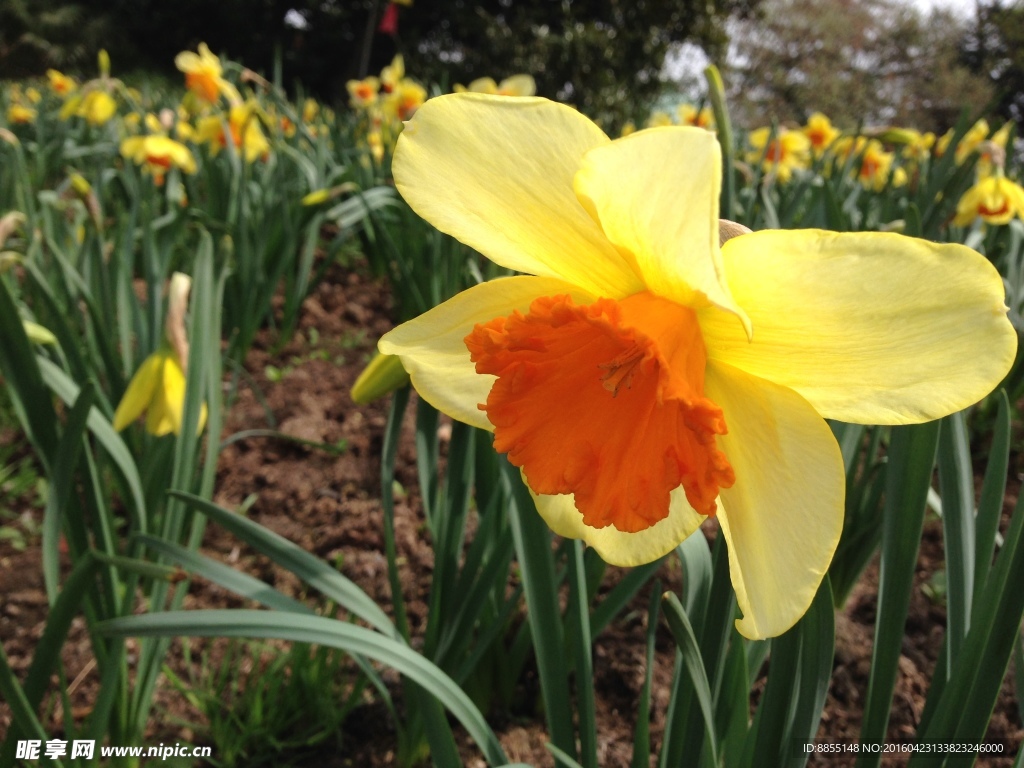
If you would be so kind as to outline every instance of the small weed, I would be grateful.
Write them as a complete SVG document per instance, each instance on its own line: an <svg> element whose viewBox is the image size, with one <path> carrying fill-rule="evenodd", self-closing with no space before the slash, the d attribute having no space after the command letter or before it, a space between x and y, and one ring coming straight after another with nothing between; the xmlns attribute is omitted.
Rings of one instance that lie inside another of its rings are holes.
<svg viewBox="0 0 1024 768"><path fill-rule="evenodd" d="M189 645L185 644L185 664L192 671L190 680L184 680L169 669L164 670L172 684L204 718L205 722L187 723L202 741L213 745L212 764L226 768L240 766L287 765L287 760L298 760L319 748L340 748L344 720L353 707L361 702L366 680L350 668L345 654L335 649L294 643L288 651L264 642L231 640L222 658L215 661L207 650L197 660L192 657Z"/></svg>

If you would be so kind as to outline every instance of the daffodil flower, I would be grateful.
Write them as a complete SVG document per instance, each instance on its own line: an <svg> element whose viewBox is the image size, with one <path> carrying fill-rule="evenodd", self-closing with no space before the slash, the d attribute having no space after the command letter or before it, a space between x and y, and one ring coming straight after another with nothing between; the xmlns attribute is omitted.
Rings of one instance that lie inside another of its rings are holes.
<svg viewBox="0 0 1024 768"><path fill-rule="evenodd" d="M195 160L190 150L184 145L163 135L146 135L125 138L121 144L120 151L123 156L132 160L153 176L155 184L159 186L163 184L165 175L174 166L189 174L194 174L197 169Z"/></svg>
<svg viewBox="0 0 1024 768"><path fill-rule="evenodd" d="M677 113L680 125L688 125L713 130L715 129L715 121L713 113L709 107L705 107L699 110L695 107L689 104L681 104L677 109Z"/></svg>
<svg viewBox="0 0 1024 768"><path fill-rule="evenodd" d="M526 274L480 283L382 337L380 352L399 356L423 398L453 417L494 433L494 446L520 468L543 517L556 534L585 540L609 563L631 566L659 559L715 515L728 542L731 576L742 615L736 626L748 638L782 634L806 611L831 560L843 525L845 473L839 447L823 417L861 423L902 424L934 419L966 407L986 395L1010 368L1018 340L1007 319L1000 276L986 259L962 245L941 245L888 233L835 234L816 230L766 231L732 237L720 248L718 206L722 172L720 148L712 132L687 126L644 130L614 141L575 109L543 100L459 94L434 98L422 106L399 139L393 167L397 188L419 215L506 268Z"/></svg>
<svg viewBox="0 0 1024 768"><path fill-rule="evenodd" d="M231 105L235 106L242 103L241 96L235 86L223 77L223 70L219 57L212 53L206 43L199 43L198 53L188 51L180 52L175 58L176 68L185 74L187 89L207 104L216 104L223 93Z"/></svg>
<svg viewBox="0 0 1024 768"><path fill-rule="evenodd" d="M984 177L964 194L958 203L957 210L953 223L958 226L969 226L977 217L992 225L1005 225L1017 216L1024 216L1024 189L1020 185L1004 176L1001 171L993 175Z"/></svg>
<svg viewBox="0 0 1024 768"><path fill-rule="evenodd" d="M146 417L145 428L152 435L181 434L186 387L185 365L188 359L188 344L185 334L185 316L191 279L183 273L175 273L170 280L167 317L165 323L165 343L155 352L146 358L134 375L115 411L113 422L114 430L121 431L145 413ZM202 432L207 418L207 408L204 402L201 409L197 431Z"/></svg>
<svg viewBox="0 0 1024 768"><path fill-rule="evenodd" d="M779 127L773 138L771 128L763 127L751 132L747 138L753 150L746 155L749 162L760 162L765 173L775 173L781 183L785 183L789 181L794 171L805 169L810 165L811 142L803 132Z"/></svg>
<svg viewBox="0 0 1024 768"><path fill-rule="evenodd" d="M225 119L215 115L200 119L197 124L196 135L197 140L207 143L215 156L227 144L228 138L248 163L260 159L265 159L269 156L270 145L261 128L257 114L258 106L251 102L244 105L231 107Z"/></svg>
<svg viewBox="0 0 1024 768"><path fill-rule="evenodd" d="M813 155L817 158L822 156L831 145L840 135L840 131L833 126L829 118L821 112L811 114L802 130L810 143Z"/></svg>

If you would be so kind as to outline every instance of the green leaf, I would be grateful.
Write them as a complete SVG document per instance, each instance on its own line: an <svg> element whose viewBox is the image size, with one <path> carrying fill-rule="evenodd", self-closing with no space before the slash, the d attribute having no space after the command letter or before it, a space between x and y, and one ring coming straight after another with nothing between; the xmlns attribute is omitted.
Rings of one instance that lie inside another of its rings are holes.
<svg viewBox="0 0 1024 768"><path fill-rule="evenodd" d="M567 754L575 754L575 741L572 722L572 706L569 693L567 667L564 657L565 650L555 568L551 547L551 534L536 510L534 502L518 470L505 460L502 466L510 497L509 516L525 593L530 631L532 635L545 710L553 745Z"/></svg>
<svg viewBox="0 0 1024 768"><path fill-rule="evenodd" d="M392 667L435 696L466 729L482 750L488 762L497 766L506 763L507 759L497 738L468 696L440 669L401 642L366 628L322 617L270 611L246 610L207 610L203 611L174 611L116 618L97 624L98 632L113 636L188 636L211 637L271 638L324 645L368 657Z"/></svg>
<svg viewBox="0 0 1024 768"><path fill-rule="evenodd" d="M995 419L993 436L981 490L976 521L976 545L974 583L974 598L976 602L989 573L994 553L1007 482L1011 435L1011 427L1009 401L1005 390L1000 390L997 396L998 408Z"/></svg>
<svg viewBox="0 0 1024 768"><path fill-rule="evenodd" d="M893 427L889 447L885 505L883 511L883 530L875 638L861 733L862 741L881 742L885 739L916 563L938 441L939 423L931 422L927 424ZM858 768L879 765L881 755L861 755L857 763Z"/></svg>
<svg viewBox="0 0 1024 768"><path fill-rule="evenodd" d="M56 416L50 399L39 395L44 391L42 378L36 358L11 295L4 280L0 279L0 335L3 339L0 349L0 372L12 397L12 403L26 434L36 450L40 460L49 473L49 468L54 460L58 445Z"/></svg>
<svg viewBox="0 0 1024 768"><path fill-rule="evenodd" d="M645 667L644 683L640 694L636 724L634 731L634 744L631 768L650 768L650 723L651 691L655 661L655 643L658 625L661 589L660 582L656 580L651 590L648 608L647 621Z"/></svg>
<svg viewBox="0 0 1024 768"><path fill-rule="evenodd" d="M973 476L968 438L963 413L954 413L941 421L938 455L938 470L942 500L947 589L947 668L945 672L947 679L958 660L961 647L969 629L974 589L976 544L975 538Z"/></svg>
<svg viewBox="0 0 1024 768"><path fill-rule="evenodd" d="M694 688L697 699L704 721L706 740L706 748L710 750L712 764L718 765L718 749L712 702L712 696L701 653L684 607L674 593L666 592L662 597L665 615L674 638L683 658L684 664Z"/></svg>
<svg viewBox="0 0 1024 768"><path fill-rule="evenodd" d="M205 515L311 586L317 589L330 599L390 637L396 637L394 625L374 601L353 582L339 573L332 567L289 541L254 522L204 499L181 492L170 492L173 496Z"/></svg>

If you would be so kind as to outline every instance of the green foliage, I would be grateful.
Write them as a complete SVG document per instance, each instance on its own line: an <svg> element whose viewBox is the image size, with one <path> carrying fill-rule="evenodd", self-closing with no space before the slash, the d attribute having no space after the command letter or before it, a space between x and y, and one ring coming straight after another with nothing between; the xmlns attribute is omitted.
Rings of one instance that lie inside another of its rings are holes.
<svg viewBox="0 0 1024 768"><path fill-rule="evenodd" d="M337 751L344 740L342 726L347 715L362 699L365 682L352 668L345 654L332 648L293 644L287 651L271 644L242 640L231 640L220 657L215 659L206 648L197 659L192 653L188 641L184 645L185 677L179 677L168 667L163 670L175 687L205 719L189 724L199 740L217 745L213 765L229 768L236 766L285 765L301 760L315 750Z"/></svg>

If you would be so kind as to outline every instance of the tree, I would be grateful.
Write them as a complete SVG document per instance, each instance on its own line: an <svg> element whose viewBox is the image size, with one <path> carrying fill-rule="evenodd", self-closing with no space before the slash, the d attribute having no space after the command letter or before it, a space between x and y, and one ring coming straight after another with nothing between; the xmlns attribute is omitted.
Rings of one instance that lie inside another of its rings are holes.
<svg viewBox="0 0 1024 768"><path fill-rule="evenodd" d="M965 63L974 72L990 81L996 93L995 111L1005 118L1014 120L1019 125L1024 124L1024 3L1007 4L998 0L986 3L979 1L974 25L963 39L962 52Z"/></svg>
<svg viewBox="0 0 1024 768"><path fill-rule="evenodd" d="M811 0L765 0L756 18L736 23L729 79L733 103L745 124L765 123L772 118L803 123L812 111L824 111L838 124L850 127L859 125L898 124L925 130L940 130L952 125L965 107L974 114L985 110L993 93L985 79L971 72L960 61L960 44L967 25L948 11L935 10L926 18L916 8L890 0L846 0L825 5Z"/></svg>
<svg viewBox="0 0 1024 768"><path fill-rule="evenodd" d="M161 0L77 0L89 18L116 21L116 31L105 41L119 72L135 67L172 73L174 54L204 41L214 50L270 76L278 56L286 87L297 81L324 98L343 98L345 80L378 72L398 51L405 55L408 73L425 83L466 83L480 76L502 77L521 72L534 75L541 95L568 101L610 126L646 111L663 87L659 77L665 54L672 44L690 40L712 51L725 48L725 21L732 13L749 13L759 0L453 0L442 2L422 0L400 8L396 33L380 32L380 22L388 5L387 0L178 0L172 4ZM11 6L24 0L0 0Z"/></svg>
<svg viewBox="0 0 1024 768"><path fill-rule="evenodd" d="M48 67L63 69L88 66L95 72L96 54L110 34L112 26L107 15L93 15L87 6L81 3L64 3L47 0L0 0L0 78L18 78L42 74Z"/></svg>

